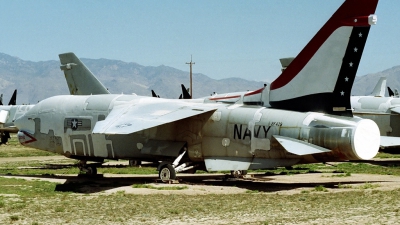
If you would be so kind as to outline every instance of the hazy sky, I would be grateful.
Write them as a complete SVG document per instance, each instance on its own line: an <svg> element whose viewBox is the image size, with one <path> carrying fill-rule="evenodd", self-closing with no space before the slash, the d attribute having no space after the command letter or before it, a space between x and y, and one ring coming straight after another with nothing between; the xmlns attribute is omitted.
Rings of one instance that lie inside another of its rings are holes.
<svg viewBox="0 0 400 225"><path fill-rule="evenodd" d="M66 52L74 52L78 57L95 59L100 58L115 59L127 62L135 62L145 66L155 66L164 65L187 71L191 54L195 63L192 70L196 73L202 73L215 79L231 77L239 77L251 80L272 82L280 73L280 64L278 58L296 56L299 52L344 1L342 0L203 0L129 0L103 1L75 0L61 1L57 0L13 1L0 0L0 26L1 30L0 41L0 52L32 61L58 60L58 54ZM380 0L377 10L378 22L371 30L358 71L358 75L377 72L400 65L400 0Z"/></svg>

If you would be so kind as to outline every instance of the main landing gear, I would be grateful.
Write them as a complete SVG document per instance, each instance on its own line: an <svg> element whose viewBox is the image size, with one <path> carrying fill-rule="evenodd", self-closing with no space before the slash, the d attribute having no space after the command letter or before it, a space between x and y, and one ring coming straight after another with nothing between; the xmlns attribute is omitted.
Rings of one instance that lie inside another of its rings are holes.
<svg viewBox="0 0 400 225"><path fill-rule="evenodd" d="M89 164L88 166L87 161L80 160L78 164L78 168L80 169L80 173L87 174L85 175L93 176L97 175L97 168L98 164Z"/></svg>
<svg viewBox="0 0 400 225"><path fill-rule="evenodd" d="M141 167L142 161L138 160L129 160L129 166L132 167Z"/></svg>
<svg viewBox="0 0 400 225"><path fill-rule="evenodd" d="M169 182L167 181L175 180L176 178L177 173L191 170L195 171L195 167L199 166L198 165L194 165L193 166L191 162L186 162L179 165L180 162L186 152L186 148L172 163L170 162L165 161L160 163L157 170L159 171L159 179L160 179L164 182Z"/></svg>
<svg viewBox="0 0 400 225"><path fill-rule="evenodd" d="M247 175L247 170L232 170L230 175L232 178L240 178L246 175Z"/></svg>

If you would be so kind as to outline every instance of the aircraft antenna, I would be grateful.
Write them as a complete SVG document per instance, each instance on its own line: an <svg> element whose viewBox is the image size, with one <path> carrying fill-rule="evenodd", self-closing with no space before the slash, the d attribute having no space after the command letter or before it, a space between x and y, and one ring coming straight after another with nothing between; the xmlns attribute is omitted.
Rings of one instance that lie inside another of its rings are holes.
<svg viewBox="0 0 400 225"><path fill-rule="evenodd" d="M196 63L194 62L192 62L192 54L191 57L191 61L188 63L189 62L185 63L190 65L190 94L191 98L193 98L192 95L193 97L192 90L193 90L192 87L192 65Z"/></svg>

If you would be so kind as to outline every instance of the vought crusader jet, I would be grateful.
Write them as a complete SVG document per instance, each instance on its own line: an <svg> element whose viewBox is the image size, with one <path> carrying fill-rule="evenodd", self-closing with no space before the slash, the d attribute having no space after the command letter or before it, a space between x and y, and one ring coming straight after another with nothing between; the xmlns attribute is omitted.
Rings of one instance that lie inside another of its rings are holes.
<svg viewBox="0 0 400 225"><path fill-rule="evenodd" d="M380 138L378 126L371 120L353 117L350 108L350 93L370 27L377 20L374 14L378 0L347 0L341 6L276 80L262 89L227 96L213 96L201 99L168 99L129 95L117 95L113 94L76 96L68 95L52 97L41 101L14 122L19 130L18 136L20 143L27 146L57 153L72 158L80 160L80 169L89 174L96 174L96 167L85 162L90 161L101 162L105 159L133 159L147 161L161 161L158 168L161 180L174 179L179 172L195 169L202 169L207 171L230 170L234 171L289 166L300 163L354 160L367 160L375 156L379 147ZM226 100L233 98L239 99L233 103ZM61 66L67 68L72 65Z"/></svg>

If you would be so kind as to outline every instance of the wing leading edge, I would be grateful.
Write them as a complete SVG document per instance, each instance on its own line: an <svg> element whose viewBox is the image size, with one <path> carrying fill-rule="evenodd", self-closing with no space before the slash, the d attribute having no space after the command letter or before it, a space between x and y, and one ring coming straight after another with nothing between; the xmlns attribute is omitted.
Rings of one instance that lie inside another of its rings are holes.
<svg viewBox="0 0 400 225"><path fill-rule="evenodd" d="M149 103L127 104L115 106L105 120L97 122L93 130L93 133L102 134L128 134L137 132L143 130L184 119L216 110L217 106L208 106L184 102L173 101L169 100L170 101L153 101Z"/></svg>

